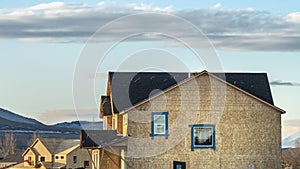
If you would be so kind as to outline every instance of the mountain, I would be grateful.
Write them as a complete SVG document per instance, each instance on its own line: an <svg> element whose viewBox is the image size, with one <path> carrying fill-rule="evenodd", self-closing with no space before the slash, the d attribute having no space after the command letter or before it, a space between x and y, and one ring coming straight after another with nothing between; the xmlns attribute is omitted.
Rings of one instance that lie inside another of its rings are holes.
<svg viewBox="0 0 300 169"><path fill-rule="evenodd" d="M299 131L295 133L290 136L285 138L285 139L282 140L282 147L294 147L298 144L300 143L300 131Z"/></svg>
<svg viewBox="0 0 300 169"><path fill-rule="evenodd" d="M101 130L102 128L102 123L101 121L95 122L79 121L67 122L59 123L55 125L46 125L34 119L25 117L4 109L0 108L0 133L8 132L19 133L32 133L65 134L72 134L79 135L81 129L87 129L92 130L90 129Z"/></svg>
<svg viewBox="0 0 300 169"><path fill-rule="evenodd" d="M101 130L103 129L102 125L103 127L103 122L101 121L92 122L84 121L73 121L71 122L66 122L58 123L54 125L52 125L53 127L68 128L72 128L82 130L80 129L89 130Z"/></svg>
<svg viewBox="0 0 300 169"><path fill-rule="evenodd" d="M80 121L66 122L60 123L53 125L46 125L34 119L25 117L4 109L0 108L0 140L4 138L7 133L13 133L15 138L17 147L16 148L17 152L22 152L32 143L34 136L46 138L54 138L75 139L79 139L80 135L80 130L84 129L88 129L101 130L102 128L102 121L94 122Z"/></svg>
<svg viewBox="0 0 300 169"><path fill-rule="evenodd" d="M0 108L0 118L15 122L30 124L43 124L41 123L36 120L31 118L27 118L19 115L7 110Z"/></svg>

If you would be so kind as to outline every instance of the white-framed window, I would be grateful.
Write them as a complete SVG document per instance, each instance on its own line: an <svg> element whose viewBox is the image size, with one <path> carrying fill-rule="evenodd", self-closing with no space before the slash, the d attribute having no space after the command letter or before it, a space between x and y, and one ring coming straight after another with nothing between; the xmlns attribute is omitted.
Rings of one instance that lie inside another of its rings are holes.
<svg viewBox="0 0 300 169"><path fill-rule="evenodd" d="M99 156L98 151L94 152L93 153L93 159L92 159L94 164L92 166L93 169L98 169L99 167L99 163L98 165L99 161L98 163Z"/></svg>
<svg viewBox="0 0 300 169"><path fill-rule="evenodd" d="M107 123L106 125L107 121L105 116L103 119L103 130L107 130L107 125L106 127Z"/></svg>
<svg viewBox="0 0 300 169"><path fill-rule="evenodd" d="M126 125L128 122L128 114L123 114L123 125Z"/></svg>
<svg viewBox="0 0 300 169"><path fill-rule="evenodd" d="M168 112L152 112L151 117L151 133L150 135L153 139L154 137L155 136L166 136L164 137L168 138Z"/></svg>
<svg viewBox="0 0 300 169"><path fill-rule="evenodd" d="M115 130L117 129L117 120L115 114L112 118L112 129Z"/></svg>

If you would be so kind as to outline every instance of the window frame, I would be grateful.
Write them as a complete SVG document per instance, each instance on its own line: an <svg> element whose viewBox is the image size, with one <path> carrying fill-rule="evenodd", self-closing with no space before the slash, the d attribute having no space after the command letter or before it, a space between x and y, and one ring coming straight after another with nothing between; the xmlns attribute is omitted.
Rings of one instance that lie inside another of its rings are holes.
<svg viewBox="0 0 300 169"><path fill-rule="evenodd" d="M76 164L77 162L77 156L73 156L73 163Z"/></svg>
<svg viewBox="0 0 300 169"><path fill-rule="evenodd" d="M211 124L192 124L194 125L190 125L191 129L191 151L194 151L194 149L211 149L215 150L216 147L215 146L216 143L215 138L215 125ZM212 144L210 145L195 145L194 130L196 128L208 128L212 129Z"/></svg>
<svg viewBox="0 0 300 169"><path fill-rule="evenodd" d="M45 162L45 156L40 156L39 162L40 161L41 162Z"/></svg>
<svg viewBox="0 0 300 169"><path fill-rule="evenodd" d="M165 136L166 139L168 139L168 112L152 112L151 115L151 131L150 135L153 140L155 136ZM155 118L156 120L155 116L164 116L164 133L155 133L155 128L156 124L155 123Z"/></svg>

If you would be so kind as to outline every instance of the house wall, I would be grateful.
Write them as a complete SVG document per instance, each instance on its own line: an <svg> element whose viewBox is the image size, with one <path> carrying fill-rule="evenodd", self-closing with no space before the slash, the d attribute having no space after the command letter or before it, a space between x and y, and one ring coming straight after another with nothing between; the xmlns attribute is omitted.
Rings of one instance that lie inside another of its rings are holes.
<svg viewBox="0 0 300 169"><path fill-rule="evenodd" d="M255 168L264 169L279 169L281 161L281 115L279 111L238 90L204 74L196 79L183 84L181 86L168 91L156 98L143 104L128 112L128 135L132 136L128 139L128 146L125 157L128 164L127 168L156 168L167 169L172 168L173 160L186 162L187 168L208 169L224 168L225 169L249 169L249 164L254 164ZM191 128L188 126L194 124L216 124L216 149L196 149L191 152ZM169 112L169 133L168 140L164 137L154 137L154 140L149 136L151 132L151 112Z"/></svg>
<svg viewBox="0 0 300 169"><path fill-rule="evenodd" d="M108 116L104 116L104 120L105 124L104 126L104 130L112 130L112 115Z"/></svg>
<svg viewBox="0 0 300 169"><path fill-rule="evenodd" d="M66 159L67 163L66 168L69 169L73 169L80 168L84 167L84 161L89 161L89 168L87 169L91 169L92 166L91 161L91 156L88 151L87 149L80 149L79 147L77 148L68 154ZM77 158L77 160L75 164L73 158L75 156L76 156Z"/></svg>
<svg viewBox="0 0 300 169"><path fill-rule="evenodd" d="M96 164L91 164L93 165L92 168L95 169L95 165L99 167L96 169L121 169L121 160L119 156L107 150L99 149L95 149L93 150L92 151L93 157L92 159L94 163L98 163ZM98 155L98 159L96 159L95 160L94 155L96 152ZM102 161L101 159L102 157Z"/></svg>
<svg viewBox="0 0 300 169"><path fill-rule="evenodd" d="M29 160L29 157L31 157L31 159L30 163L24 163L24 166L28 167L29 166L35 166L37 161L36 156L30 149L24 156L24 161L27 160Z"/></svg>
<svg viewBox="0 0 300 169"><path fill-rule="evenodd" d="M116 115L118 119L117 124L117 132L121 134L123 134L123 115L119 114Z"/></svg>
<svg viewBox="0 0 300 169"><path fill-rule="evenodd" d="M52 156L51 154L43 144L39 141L37 141L37 143L31 148L33 149L40 154L45 157L45 162L51 162L52 160ZM38 158L37 161L39 161L39 157L36 158Z"/></svg>
<svg viewBox="0 0 300 169"><path fill-rule="evenodd" d="M128 122L128 114L123 114L123 119L122 123L123 121L122 128L122 132L123 136L127 136Z"/></svg>
<svg viewBox="0 0 300 169"><path fill-rule="evenodd" d="M58 153L60 154L55 154L54 157L54 161L59 163L66 164L66 160L67 162L66 158L66 154L64 153Z"/></svg>

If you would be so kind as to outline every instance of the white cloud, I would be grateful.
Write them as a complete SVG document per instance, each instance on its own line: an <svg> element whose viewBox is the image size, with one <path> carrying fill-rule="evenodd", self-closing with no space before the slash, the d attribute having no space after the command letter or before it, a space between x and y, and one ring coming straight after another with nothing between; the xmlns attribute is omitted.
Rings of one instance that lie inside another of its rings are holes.
<svg viewBox="0 0 300 169"><path fill-rule="evenodd" d="M66 6L66 3L62 2L53 2L49 3L39 4L28 8L28 9L35 10L43 10L52 9L50 10L55 9L60 8L60 9Z"/></svg>
<svg viewBox="0 0 300 169"><path fill-rule="evenodd" d="M300 131L300 119L294 119L292 120L284 120L282 126L283 138L290 136Z"/></svg>
<svg viewBox="0 0 300 169"><path fill-rule="evenodd" d="M256 9L250 7L245 10L249 12L254 12L255 10Z"/></svg>
<svg viewBox="0 0 300 169"><path fill-rule="evenodd" d="M217 9L221 7L222 6L221 3L219 3L215 4L212 8L213 9Z"/></svg>
<svg viewBox="0 0 300 169"><path fill-rule="evenodd" d="M200 9L176 11L171 6L159 7L142 3L133 3L120 6L116 5L105 5L100 1L101 8L98 6L87 6L83 4L76 3L52 2L52 3L36 5L28 8L5 10L0 10L0 38L14 39L41 40L63 42L80 42L84 41L88 38L100 27L120 17L141 12L149 12L173 14L191 22L203 32L213 43L218 48L240 50L252 50L283 51L300 50L299 46L300 42L300 16L299 12L293 13L286 15L274 15L268 12L255 10L251 8L243 10L230 10L222 8L220 3L215 4L216 9ZM187 38L197 47L197 40L194 32L188 30L183 26L161 15L152 15L154 16L146 19L138 16L126 23L119 23L118 28L114 28L108 32L102 34L101 41L111 41L115 40L116 35L135 33L141 30L155 28L160 28L162 24L164 31ZM144 35L144 38L137 38L134 40L144 40L150 38Z"/></svg>
<svg viewBox="0 0 300 169"><path fill-rule="evenodd" d="M100 2L96 4L99 6L104 6L105 5L105 1L100 1Z"/></svg>
<svg viewBox="0 0 300 169"><path fill-rule="evenodd" d="M173 10L172 6L168 6L163 8L157 7L153 7L152 5L148 5L143 3L129 3L131 4L126 4L125 6L130 9L138 11L151 12L151 11L162 12L173 12Z"/></svg>
<svg viewBox="0 0 300 169"><path fill-rule="evenodd" d="M300 23L300 12L294 12L296 13L292 13L288 14L286 18L288 22Z"/></svg>

